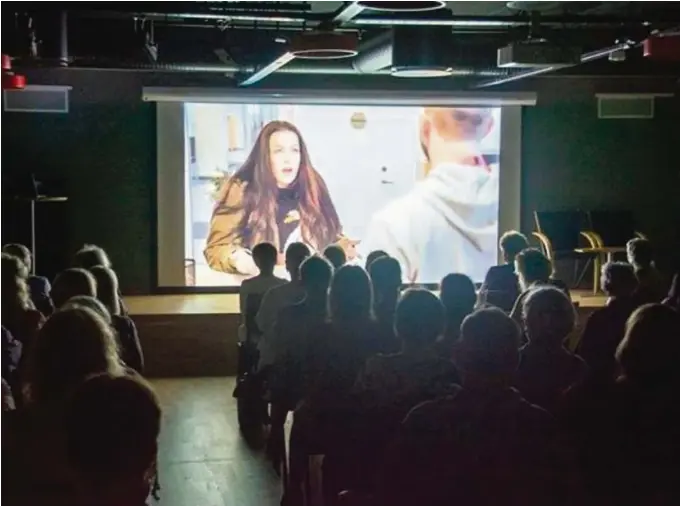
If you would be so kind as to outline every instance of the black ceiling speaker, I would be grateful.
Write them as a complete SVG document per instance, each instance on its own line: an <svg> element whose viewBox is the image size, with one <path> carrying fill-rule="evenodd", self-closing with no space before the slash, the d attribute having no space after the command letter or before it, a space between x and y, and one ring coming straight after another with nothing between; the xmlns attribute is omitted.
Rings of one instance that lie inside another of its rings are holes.
<svg viewBox="0 0 680 506"><path fill-rule="evenodd" d="M414 78L425 77L438 77L449 76L453 72L450 49L453 39L450 27L414 27L400 26L393 29L391 72L393 76Z"/></svg>

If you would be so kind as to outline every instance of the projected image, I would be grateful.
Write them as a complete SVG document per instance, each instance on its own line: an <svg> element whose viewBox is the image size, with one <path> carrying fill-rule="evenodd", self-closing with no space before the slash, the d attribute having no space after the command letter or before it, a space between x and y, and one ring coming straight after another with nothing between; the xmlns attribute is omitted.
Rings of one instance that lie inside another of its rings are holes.
<svg viewBox="0 0 680 506"><path fill-rule="evenodd" d="M350 262L362 265L369 251L382 249L400 261L406 283L436 283L449 272L462 272L481 282L488 267L496 263L498 216L498 184L500 140L500 108L389 107L253 104L185 104L186 167L185 174L185 256L188 260L187 283L199 286L238 286L242 280L258 273L250 251L258 242L272 242L280 252L276 273L285 278L284 252L289 243L302 241L317 253L332 243L342 246Z"/></svg>

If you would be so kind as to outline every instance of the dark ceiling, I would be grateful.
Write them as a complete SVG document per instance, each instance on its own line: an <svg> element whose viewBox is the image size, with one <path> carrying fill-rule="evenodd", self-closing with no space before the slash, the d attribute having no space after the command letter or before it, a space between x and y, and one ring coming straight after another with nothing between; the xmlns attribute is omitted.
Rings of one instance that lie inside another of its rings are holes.
<svg viewBox="0 0 680 506"><path fill-rule="evenodd" d="M449 79L474 77L471 86L498 84L532 75L525 70L500 69L496 65L496 49L512 42L541 38L558 45L580 47L586 57L582 65L542 70L535 75L546 74L680 76L678 63L651 61L642 57L639 44L651 34L680 34L680 2L445 2L444 8L423 12L399 12L388 9L434 2L64 2L57 4L42 2L2 2L2 52L14 56L17 68L48 67L89 68L227 75L241 84L264 80L272 73L344 74L362 76L349 60L321 61L286 61L285 65L271 64L287 52L297 35L319 30L358 37L360 54L366 44L396 27L410 26L425 31L440 27L448 36L447 43L438 45L436 49L446 55L454 72ZM617 44L624 44L627 61L613 62L597 51L615 48ZM370 73L389 74L389 70L377 69ZM388 10L373 10L374 5Z"/></svg>

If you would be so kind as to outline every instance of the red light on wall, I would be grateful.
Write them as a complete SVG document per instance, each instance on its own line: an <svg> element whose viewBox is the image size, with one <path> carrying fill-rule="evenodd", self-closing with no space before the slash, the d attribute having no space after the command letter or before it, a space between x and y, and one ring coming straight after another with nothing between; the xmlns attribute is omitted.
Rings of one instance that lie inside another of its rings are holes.
<svg viewBox="0 0 680 506"><path fill-rule="evenodd" d="M11 58L9 55L3 54L2 55L2 69L3 71L7 71L11 70L12 66L11 62Z"/></svg>
<svg viewBox="0 0 680 506"><path fill-rule="evenodd" d="M643 53L645 57L655 60L662 61L680 61L680 36L668 36L664 37L651 37L643 41Z"/></svg>
<svg viewBox="0 0 680 506"><path fill-rule="evenodd" d="M20 90L26 88L26 78L24 75L7 73L3 75L2 80L2 86L3 90Z"/></svg>

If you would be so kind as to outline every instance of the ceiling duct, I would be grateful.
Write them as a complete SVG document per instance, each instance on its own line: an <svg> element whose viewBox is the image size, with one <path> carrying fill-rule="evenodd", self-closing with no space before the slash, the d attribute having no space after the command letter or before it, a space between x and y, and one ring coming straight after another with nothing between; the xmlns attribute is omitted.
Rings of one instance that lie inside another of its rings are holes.
<svg viewBox="0 0 680 506"><path fill-rule="evenodd" d="M398 26L389 32L369 41L359 48L359 55L353 62L354 68L360 73L370 73L383 69L388 69L396 77L437 77L451 75L453 71L449 48L452 41L451 29L444 27L414 27Z"/></svg>
<svg viewBox="0 0 680 506"><path fill-rule="evenodd" d="M442 1L358 1L357 4L365 9L370 10L388 12L422 12L436 10L445 7L446 2Z"/></svg>

